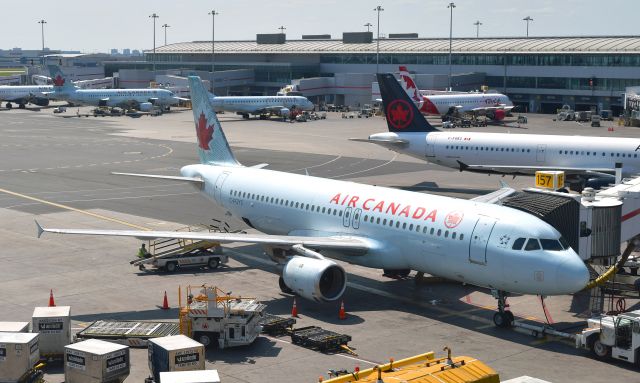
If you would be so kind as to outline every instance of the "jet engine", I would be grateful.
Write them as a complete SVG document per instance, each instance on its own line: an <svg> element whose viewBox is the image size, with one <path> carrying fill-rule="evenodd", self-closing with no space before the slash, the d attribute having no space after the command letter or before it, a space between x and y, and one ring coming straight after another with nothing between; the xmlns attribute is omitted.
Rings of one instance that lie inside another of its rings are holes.
<svg viewBox="0 0 640 383"><path fill-rule="evenodd" d="M34 104L38 106L48 106L50 101L48 98L42 97L36 97L31 100L31 102Z"/></svg>
<svg viewBox="0 0 640 383"><path fill-rule="evenodd" d="M500 121L504 119L506 114L504 109L496 109L493 113L493 119L499 121Z"/></svg>
<svg viewBox="0 0 640 383"><path fill-rule="evenodd" d="M331 260L325 259L317 259L299 256L294 256L285 264L282 275L285 284L290 289L297 294L305 298L319 302L327 302L334 301L340 298L346 289L346 273L343 268Z"/></svg>
<svg viewBox="0 0 640 383"><path fill-rule="evenodd" d="M153 106L154 105L150 102L142 102L140 103L139 104L139 110L143 112L148 112L152 110Z"/></svg>
<svg viewBox="0 0 640 383"><path fill-rule="evenodd" d="M291 111L287 108L281 108L279 112L280 112L280 116L285 117L285 118L289 116L290 112Z"/></svg>

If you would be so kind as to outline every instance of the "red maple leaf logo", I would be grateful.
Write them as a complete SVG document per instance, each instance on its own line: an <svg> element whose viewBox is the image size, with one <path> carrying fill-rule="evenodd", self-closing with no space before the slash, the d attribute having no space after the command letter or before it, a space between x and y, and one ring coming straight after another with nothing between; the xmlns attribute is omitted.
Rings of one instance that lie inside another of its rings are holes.
<svg viewBox="0 0 640 383"><path fill-rule="evenodd" d="M199 147L205 150L210 150L209 143L211 141L214 130L214 126L212 125L207 126L207 120L204 114L205 113L201 113L196 126Z"/></svg>
<svg viewBox="0 0 640 383"><path fill-rule="evenodd" d="M453 211L448 214L445 218L445 226L450 229L457 227L462 221L465 214L461 211Z"/></svg>
<svg viewBox="0 0 640 383"><path fill-rule="evenodd" d="M57 86L63 86L65 82L65 79L59 74L53 79L52 80L54 85Z"/></svg>
<svg viewBox="0 0 640 383"><path fill-rule="evenodd" d="M387 113L389 120L390 124L397 129L404 129L410 124L413 117L413 112L407 102L403 100L396 100L389 104L387 109Z"/></svg>

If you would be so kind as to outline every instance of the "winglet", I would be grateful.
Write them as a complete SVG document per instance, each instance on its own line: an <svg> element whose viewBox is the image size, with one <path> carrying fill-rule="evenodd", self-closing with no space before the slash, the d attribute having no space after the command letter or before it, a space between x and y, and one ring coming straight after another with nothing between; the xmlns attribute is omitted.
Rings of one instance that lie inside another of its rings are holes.
<svg viewBox="0 0 640 383"><path fill-rule="evenodd" d="M34 220L37 227L37 238L40 238L41 236L45 231L43 227L39 224L37 220Z"/></svg>

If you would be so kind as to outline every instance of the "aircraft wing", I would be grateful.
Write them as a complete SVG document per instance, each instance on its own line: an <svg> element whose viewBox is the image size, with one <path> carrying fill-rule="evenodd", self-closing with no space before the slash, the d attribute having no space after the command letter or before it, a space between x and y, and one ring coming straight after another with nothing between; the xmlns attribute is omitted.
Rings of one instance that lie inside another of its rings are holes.
<svg viewBox="0 0 640 383"><path fill-rule="evenodd" d="M321 236L317 237L309 236L296 236L243 233L191 232L165 231L123 230L70 229L44 228L36 221L38 233L38 238L44 233L110 236L133 237L148 240L162 238L173 238L226 243L238 242L287 247L299 245L312 249L327 249L342 250L363 253L374 248L374 243L362 237L346 236Z"/></svg>
<svg viewBox="0 0 640 383"><path fill-rule="evenodd" d="M492 106L480 107L471 109L471 112L475 112L490 111L501 110L510 111L516 106L499 105L497 106Z"/></svg>
<svg viewBox="0 0 640 383"><path fill-rule="evenodd" d="M364 139L356 138L349 138L350 141L363 142L372 143L391 148L391 147L396 148L405 148L410 143L406 140L398 138L368 138Z"/></svg>
<svg viewBox="0 0 640 383"><path fill-rule="evenodd" d="M273 113L277 114L280 113L281 109L286 108L285 106L281 105L272 105L272 106L261 108L254 111L253 113L260 114L269 113Z"/></svg>
<svg viewBox="0 0 640 383"><path fill-rule="evenodd" d="M502 165L467 164L460 161L458 161L460 171L466 171L482 173L516 174L531 174L536 171L563 171L568 174L589 174L598 176L615 174L615 168L580 168L556 166L524 166Z"/></svg>
<svg viewBox="0 0 640 383"><path fill-rule="evenodd" d="M488 194L483 195L470 199L473 201L484 203L493 204L497 204L503 199L507 197L516 192L516 190L503 183L503 187L495 191Z"/></svg>

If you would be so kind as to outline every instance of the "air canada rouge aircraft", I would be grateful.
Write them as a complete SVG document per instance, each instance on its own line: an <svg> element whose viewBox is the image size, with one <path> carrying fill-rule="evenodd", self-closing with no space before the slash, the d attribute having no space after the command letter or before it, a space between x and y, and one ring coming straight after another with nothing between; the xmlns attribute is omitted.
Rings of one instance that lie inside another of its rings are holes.
<svg viewBox="0 0 640 383"><path fill-rule="evenodd" d="M436 94L425 95L420 92L405 66L400 66L400 76L403 87L410 97L418 106L421 112L426 115L438 115L444 118L454 114L467 114L484 115L494 120L503 120L506 114L514 108L513 104L506 95L494 92L490 93L472 92L448 92Z"/></svg>
<svg viewBox="0 0 640 383"><path fill-rule="evenodd" d="M38 223L38 237L44 232L64 234L127 236L143 239L178 238L214 241L223 243L238 242L261 244L273 260L283 265L280 285L282 289L319 302L338 300L346 289L347 278L345 270L331 258L359 265L390 270L416 270L453 280L491 288L498 299L498 311L493 318L497 326L507 326L513 323L513 315L505 309L506 292L546 295L571 294L583 289L589 280L589 274L584 263L555 229L537 217L515 209L474 200L465 200L270 170L261 167L245 167L236 160L199 77L189 77L200 164L182 166L179 176L127 174L133 176L182 181L192 184L216 204L261 233L226 233L42 228ZM388 114L397 113L407 121L407 130L425 122L413 104L403 100L385 100L384 107Z"/></svg>
<svg viewBox="0 0 640 383"><path fill-rule="evenodd" d="M439 131L423 118L418 119L414 114L415 108L409 108L408 103L413 104L392 74L379 74L378 80L383 101L394 105L387 119L388 132L374 134L365 139L351 139L353 140L374 143L423 160L462 171L493 174L514 175L531 175L540 170L553 170L566 172L566 179L573 190L580 191L586 186L599 187L615 182L616 163L622 167L622 176L626 177L640 172L640 139L627 138L574 136L473 132ZM416 121L408 123L411 118Z"/></svg>

